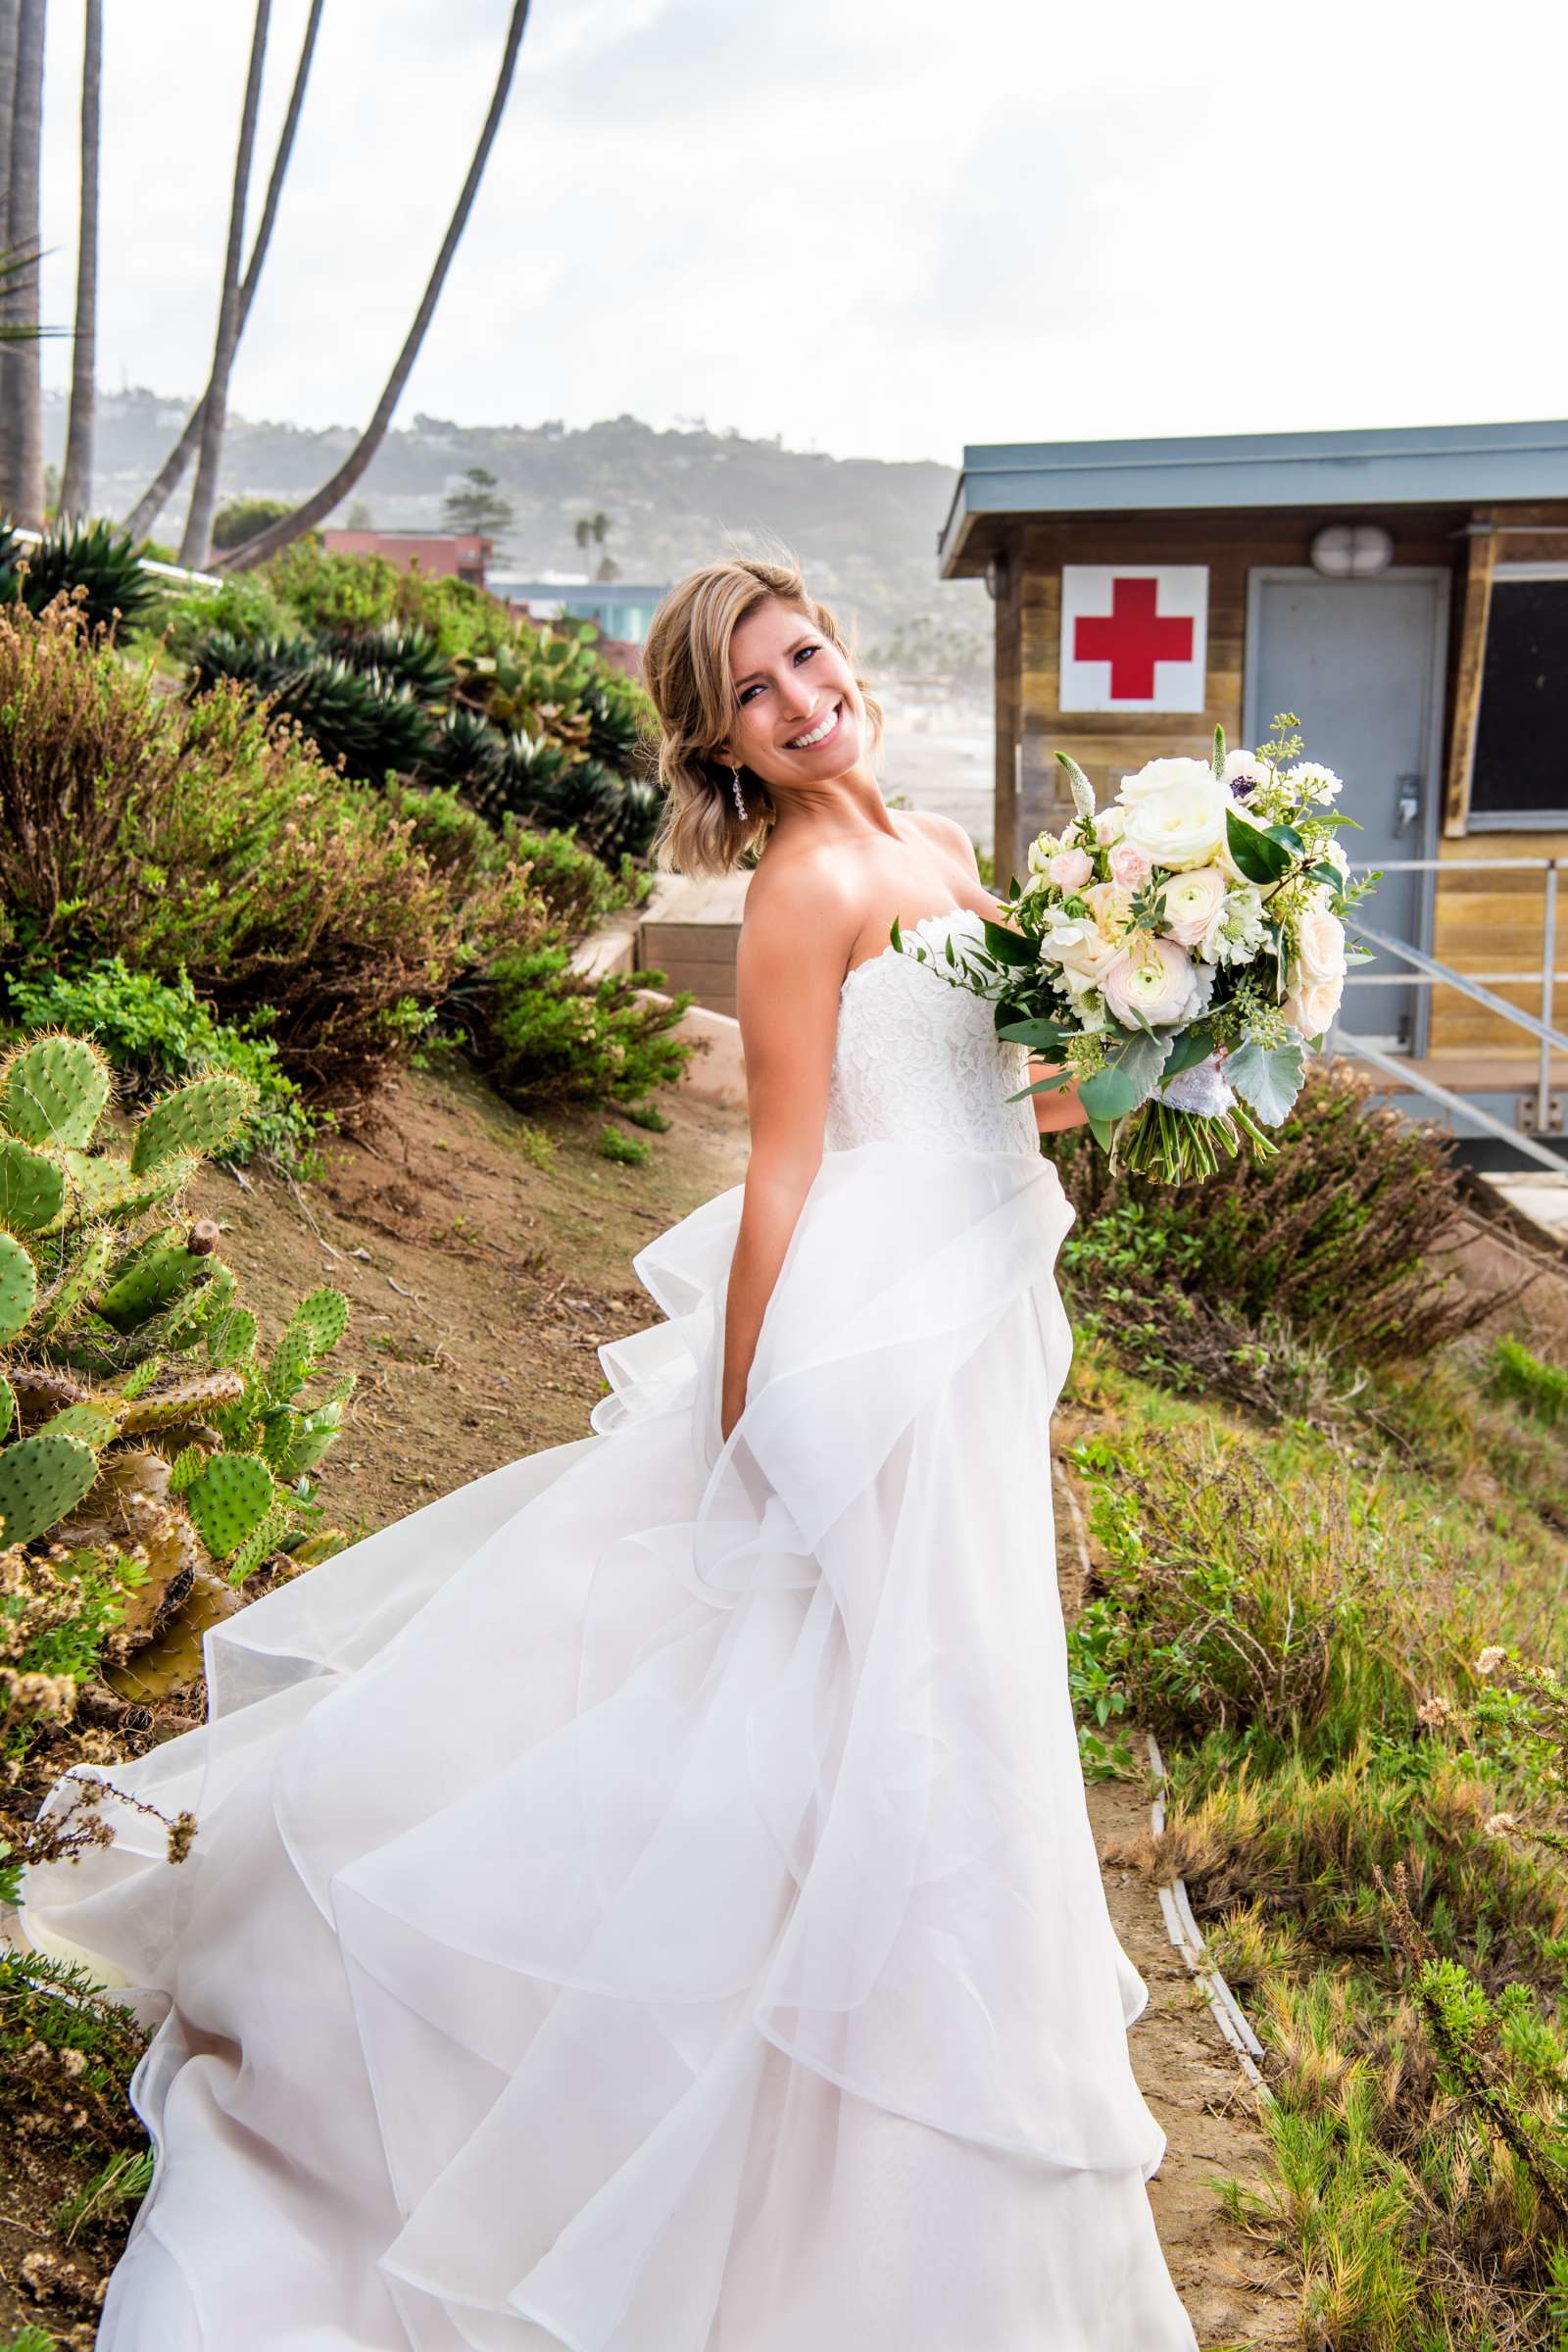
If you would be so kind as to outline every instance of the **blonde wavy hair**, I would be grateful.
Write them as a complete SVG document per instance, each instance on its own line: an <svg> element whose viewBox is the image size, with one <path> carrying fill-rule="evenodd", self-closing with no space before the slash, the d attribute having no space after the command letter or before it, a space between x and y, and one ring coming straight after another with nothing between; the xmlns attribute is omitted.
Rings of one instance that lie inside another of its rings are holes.
<svg viewBox="0 0 1568 2352"><path fill-rule="evenodd" d="M674 585L656 610L643 651L643 679L662 727L656 762L665 804L649 852L657 868L696 876L722 876L761 848L779 812L767 784L743 763L739 783L749 810L743 822L735 806L732 770L713 748L734 730L736 710L730 661L731 640L738 624L768 597L797 609L848 661L863 699L871 732L870 754L879 752L883 734L883 709L856 668L854 652L827 606L808 594L799 562L786 549L776 548L772 558L729 557L702 565Z"/></svg>

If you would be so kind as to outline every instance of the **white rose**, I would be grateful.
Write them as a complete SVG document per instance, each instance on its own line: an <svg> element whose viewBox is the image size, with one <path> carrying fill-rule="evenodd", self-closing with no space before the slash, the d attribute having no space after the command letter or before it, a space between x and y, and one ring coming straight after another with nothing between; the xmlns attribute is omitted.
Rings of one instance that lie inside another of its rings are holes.
<svg viewBox="0 0 1568 2352"><path fill-rule="evenodd" d="M1301 913L1297 926L1297 953L1288 975L1288 993L1280 1008L1284 1019L1305 1037L1316 1037L1328 1029L1340 1009L1347 968L1345 928L1336 915L1321 906L1312 906Z"/></svg>
<svg viewBox="0 0 1568 2352"><path fill-rule="evenodd" d="M1065 893L1070 894L1089 882L1094 871L1092 858L1085 850L1074 848L1062 852L1051 859L1048 869L1050 881Z"/></svg>
<svg viewBox="0 0 1568 2352"><path fill-rule="evenodd" d="M1120 784L1116 798L1129 809L1143 800L1176 785L1200 784L1213 787L1214 781L1209 763L1191 758L1161 758L1150 761Z"/></svg>
<svg viewBox="0 0 1568 2352"><path fill-rule="evenodd" d="M1107 882L1090 888L1083 894L1088 912L1086 919L1056 922L1041 939L1040 958L1058 963L1067 971L1096 981L1120 952L1130 912L1130 894Z"/></svg>
<svg viewBox="0 0 1568 2352"><path fill-rule="evenodd" d="M1141 796L1129 810L1124 842L1144 852L1153 864L1176 870L1200 867L1214 861L1224 846L1230 796L1199 762L1156 762L1152 765L1188 766L1195 772L1191 778L1174 782Z"/></svg>
<svg viewBox="0 0 1568 2352"><path fill-rule="evenodd" d="M1121 1024L1130 1029L1139 1027L1138 1014L1154 1026L1185 1022L1200 1008L1201 995L1194 965L1185 949L1172 940L1141 932L1106 970L1102 985L1106 1006Z"/></svg>
<svg viewBox="0 0 1568 2352"><path fill-rule="evenodd" d="M1228 889L1227 877L1216 864L1177 873L1162 889L1161 904L1166 930L1177 943L1190 950L1202 950L1209 934L1224 914Z"/></svg>

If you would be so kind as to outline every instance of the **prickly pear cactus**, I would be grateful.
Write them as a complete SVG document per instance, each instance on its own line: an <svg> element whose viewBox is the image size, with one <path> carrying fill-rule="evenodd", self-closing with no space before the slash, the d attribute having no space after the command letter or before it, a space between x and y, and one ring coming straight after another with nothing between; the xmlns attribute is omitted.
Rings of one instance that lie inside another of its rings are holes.
<svg viewBox="0 0 1568 2352"><path fill-rule="evenodd" d="M313 1558L330 1549L312 1476L339 1432L352 1378L314 1399L303 1393L346 1328L347 1300L330 1289L310 1294L266 1358L254 1314L237 1303L237 1277L221 1258L217 1221L181 1215L181 1194L206 1155L232 1141L255 1104L251 1083L224 1072L198 1078L164 1095L133 1128L128 1153L99 1149L97 1132L113 1093L107 1061L91 1042L53 1034L32 1039L0 1063L0 1544L56 1543L132 1552L146 1564L140 1639L161 1623L160 1608L190 1588L204 1550L238 1583L281 1547L309 1542Z"/></svg>
<svg viewBox="0 0 1568 2352"><path fill-rule="evenodd" d="M86 1149L111 1099L110 1064L98 1047L88 1040L58 1034L43 1035L17 1049L0 1066L0 1125L12 1136L37 1147Z"/></svg>

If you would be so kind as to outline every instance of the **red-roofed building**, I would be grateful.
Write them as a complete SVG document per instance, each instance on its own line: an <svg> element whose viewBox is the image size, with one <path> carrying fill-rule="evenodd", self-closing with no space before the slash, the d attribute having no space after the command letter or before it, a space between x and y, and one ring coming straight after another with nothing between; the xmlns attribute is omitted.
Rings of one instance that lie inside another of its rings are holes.
<svg viewBox="0 0 1568 2352"><path fill-rule="evenodd" d="M327 551L353 556L379 556L400 566L416 562L421 571L431 577L455 577L484 589L487 564L493 553L493 540L481 534L410 531L399 533L328 527L319 534Z"/></svg>

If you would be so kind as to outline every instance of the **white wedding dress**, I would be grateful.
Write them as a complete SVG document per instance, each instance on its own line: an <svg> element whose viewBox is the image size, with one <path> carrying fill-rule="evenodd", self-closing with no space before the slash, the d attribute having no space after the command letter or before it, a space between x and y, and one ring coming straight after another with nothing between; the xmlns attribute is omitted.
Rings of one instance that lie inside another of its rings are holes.
<svg viewBox="0 0 1568 2352"><path fill-rule="evenodd" d="M1054 1570L1049 1423L1072 1348L1052 1267L1072 1212L1037 1139L1023 1048L997 1040L990 1005L889 948L845 979L823 1155L766 1311L739 1427L719 1443L721 1320L743 1188L726 1189L649 1244L633 1262L663 1319L599 1350L611 1386L585 1437L505 1466L261 1597L205 1636L210 1720L101 1778L200 1824L189 1858L171 1866L158 1820L108 1797L116 1843L26 1873L23 1923L37 1948L83 1957L156 2032L131 2086L158 2163L108 2292L97 2341L110 2352L1197 2352L1154 2230L1146 2185L1166 2145L1130 2070L1126 2032L1148 1995L1110 1926L1085 1803ZM977 915L954 908L909 927L932 948Z"/></svg>

